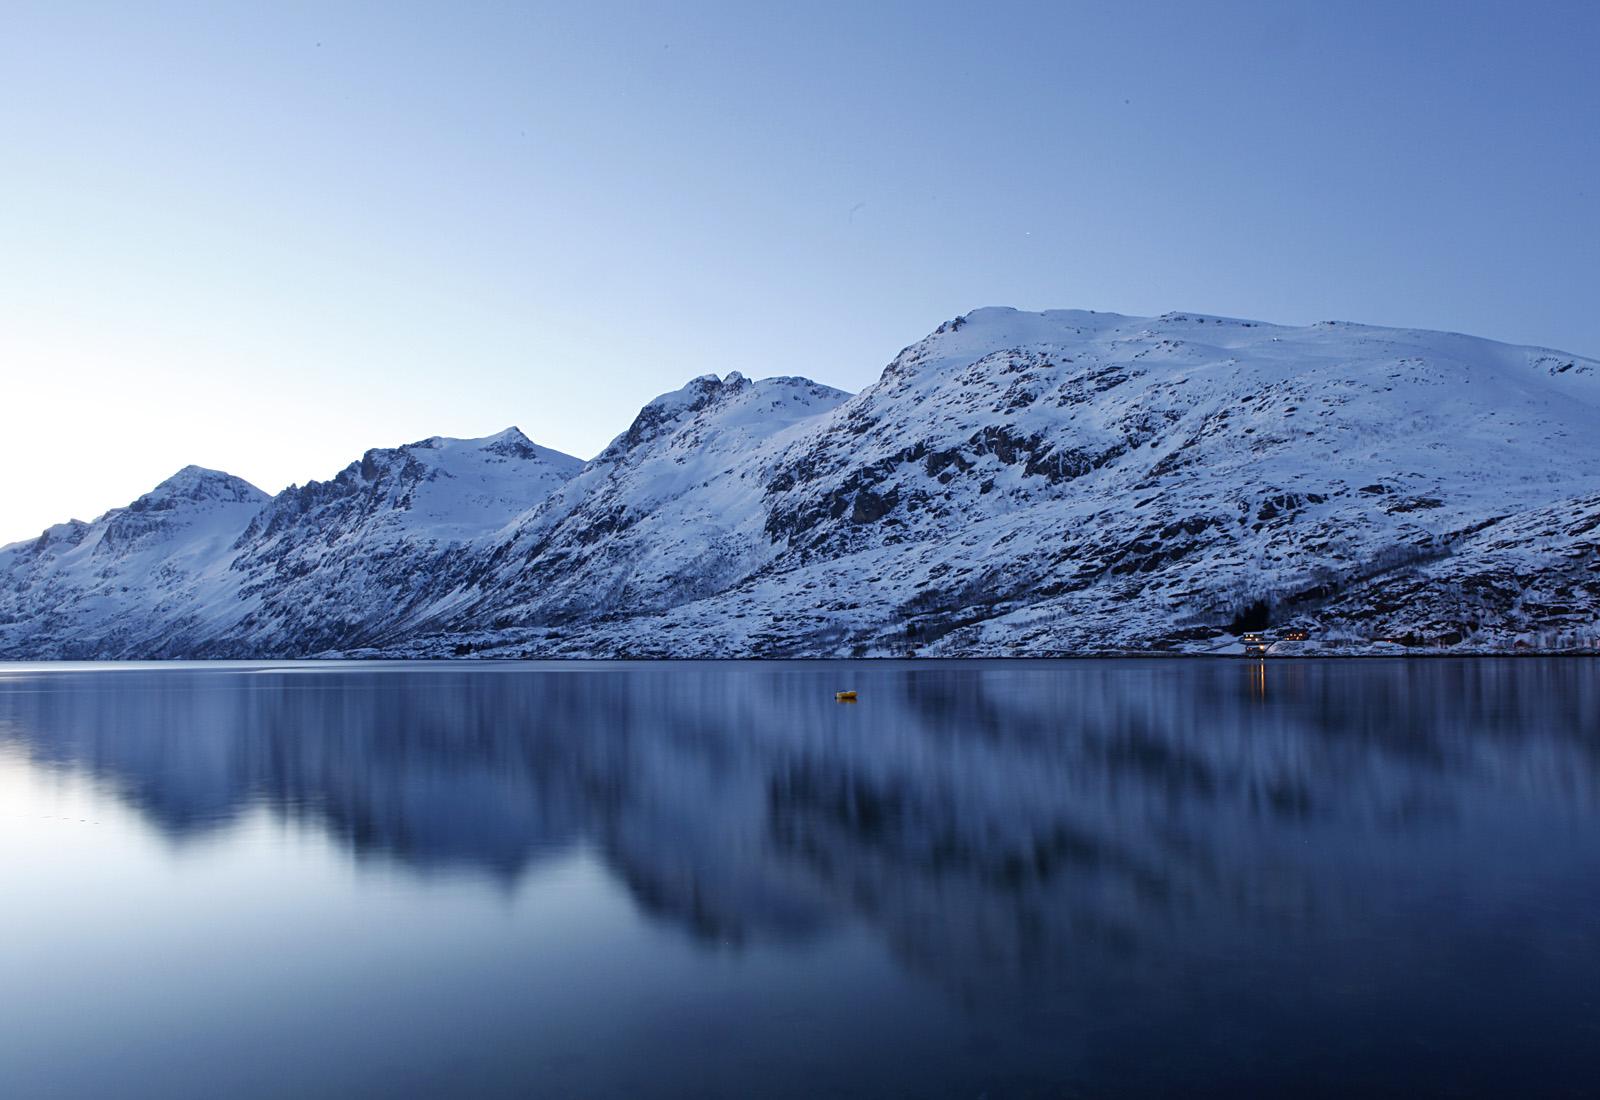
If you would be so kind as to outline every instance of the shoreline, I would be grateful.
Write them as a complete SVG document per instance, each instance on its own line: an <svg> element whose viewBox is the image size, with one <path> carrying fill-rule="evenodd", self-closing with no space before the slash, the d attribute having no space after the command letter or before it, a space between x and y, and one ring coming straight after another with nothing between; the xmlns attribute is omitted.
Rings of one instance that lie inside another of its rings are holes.
<svg viewBox="0 0 1600 1100"><path fill-rule="evenodd" d="M480 657L476 656L402 657L380 655L275 657L71 658L0 658L0 672L56 666L91 666L134 669L191 666L258 668L285 665L507 666L537 664L566 665L691 664L798 664L891 663L936 665L966 663L1024 663L1139 660L1271 662L1470 659L1475 660L1534 659L1600 659L1600 649L1577 650L1469 652L1297 653L1258 655L1226 653L1114 652L1030 655L876 656L751 656L729 657L669 656L544 656Z"/></svg>

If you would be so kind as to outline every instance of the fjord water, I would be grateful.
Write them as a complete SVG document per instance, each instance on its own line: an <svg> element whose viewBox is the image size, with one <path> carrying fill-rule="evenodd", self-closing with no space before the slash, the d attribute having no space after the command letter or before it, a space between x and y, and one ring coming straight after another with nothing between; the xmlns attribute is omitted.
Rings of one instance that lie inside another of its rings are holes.
<svg viewBox="0 0 1600 1100"><path fill-rule="evenodd" d="M1163 661L659 664L0 666L0 1096L1020 1096L1275 1092L1587 1093L1600 1078L1600 664L1584 659L1327 661Z"/></svg>

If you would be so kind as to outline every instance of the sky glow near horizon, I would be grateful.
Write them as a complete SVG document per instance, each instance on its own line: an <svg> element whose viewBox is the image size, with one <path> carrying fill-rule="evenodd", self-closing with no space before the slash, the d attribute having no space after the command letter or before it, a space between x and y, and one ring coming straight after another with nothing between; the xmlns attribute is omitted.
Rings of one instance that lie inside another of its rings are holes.
<svg viewBox="0 0 1600 1100"><path fill-rule="evenodd" d="M1327 319L1445 329L1600 356L1600 67L1600 10L1580 3L844 5L767 12L762 5L89 4L22 2L0 16L0 367L8 467L0 500L0 544L126 503L189 462L230 471L268 490L333 475L366 450L436 435L484 436L515 423L538 443L590 458L651 398L701 373L796 374L857 391L900 349L953 315L987 304L1153 314L1182 309L1298 324Z"/></svg>

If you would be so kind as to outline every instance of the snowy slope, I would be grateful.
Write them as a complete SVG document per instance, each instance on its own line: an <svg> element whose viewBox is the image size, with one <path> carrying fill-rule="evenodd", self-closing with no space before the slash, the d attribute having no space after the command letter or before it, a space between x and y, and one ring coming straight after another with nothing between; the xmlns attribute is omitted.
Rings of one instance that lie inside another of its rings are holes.
<svg viewBox="0 0 1600 1100"><path fill-rule="evenodd" d="M229 569L237 554L234 544L270 497L249 483L224 473L189 465L126 507L109 511L91 523L75 520L46 529L37 539L0 548L0 653L16 656L90 657L149 652L161 645L168 631L191 632L239 615L239 582Z"/></svg>
<svg viewBox="0 0 1600 1100"><path fill-rule="evenodd" d="M305 652L381 639L402 626L416 598L436 576L475 560L475 545L539 502L581 467L581 460L531 444L516 428L482 440L430 439L393 449L371 450L331 480L287 489L274 498L230 475L189 467L125 509L113 510L91 524L68 523L0 551L0 653L15 657L256 656Z"/></svg>
<svg viewBox="0 0 1600 1100"><path fill-rule="evenodd" d="M240 654L304 652L372 643L405 631L409 619L449 575L470 569L479 558L480 542L544 499L583 467L579 459L532 444L517 428L484 439L462 440L436 437L393 449L371 450L330 481L289 488L272 500L243 536L244 548L234 567L249 576L244 592L261 605L232 632L238 643L223 650Z"/></svg>
<svg viewBox="0 0 1600 1100"><path fill-rule="evenodd" d="M1226 630L1278 622L1432 559L1471 552L1482 526L1539 507L1570 508L1600 486L1600 374L1591 360L1449 334L1328 323L1296 329L1184 313L1149 319L1070 311L980 310L956 320L900 354L875 386L766 440L695 499L717 503L712 524L680 501L668 543L646 526L597 532L595 516L567 515L553 540L504 563L478 603L477 629L498 628L517 652L673 654L1038 653L1213 647ZM661 609L662 584L648 598L619 601L608 582L568 586L558 599L539 599L532 580L563 564L564 549L601 536L634 577L679 578L674 607ZM701 550L722 531L759 528L766 536L706 563ZM1512 644L1508 632L1463 629L1461 643ZM630 613L601 620L573 613L584 606ZM1531 573L1553 564L1529 543ZM670 435L649 444L665 452L685 444ZM694 576L721 591L695 599Z"/></svg>
<svg viewBox="0 0 1600 1100"><path fill-rule="evenodd" d="M1451 334L1328 322L1299 329L1188 313L1146 319L1088 312L982 309L949 322L893 359L877 383L854 397L803 379L705 375L645 406L628 430L588 464L535 447L514 430L482 441L433 440L369 454L333 479L247 503L150 554L83 566L102 525L63 525L0 556L0 655L306 655L318 653L715 656L955 655L1228 650L1245 629L1304 627L1314 636L1277 652L1589 647L1600 637L1600 363L1571 355Z"/></svg>
<svg viewBox="0 0 1600 1100"><path fill-rule="evenodd" d="M781 377L752 382L735 371L723 379L708 374L645 405L629 428L521 524L512 537L497 547L464 622L487 618L491 624L525 616L561 619L666 608L719 592L763 565L776 551L761 528L766 466L804 425L848 398L843 392L802 379Z"/></svg>

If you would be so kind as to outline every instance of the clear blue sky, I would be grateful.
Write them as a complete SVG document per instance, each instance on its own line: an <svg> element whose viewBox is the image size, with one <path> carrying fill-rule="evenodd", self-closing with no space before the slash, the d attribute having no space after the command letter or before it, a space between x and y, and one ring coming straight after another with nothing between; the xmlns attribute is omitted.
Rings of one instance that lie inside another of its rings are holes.
<svg viewBox="0 0 1600 1100"><path fill-rule="evenodd" d="M334 473L364 449L437 434L484 435L516 422L538 442L589 457L649 398L703 372L798 373L853 390L869 383L894 352L950 316L985 303L1157 313L1180 308L1295 323L1330 318L1448 329L1600 355L1600 6L1592 3L749 4L10 3L0 13L0 423L8 458L0 501L0 543L122 503L189 461L230 470L269 489Z"/></svg>

